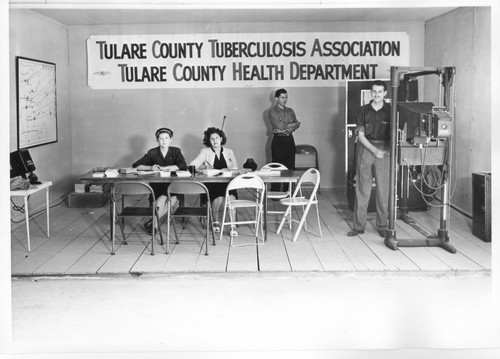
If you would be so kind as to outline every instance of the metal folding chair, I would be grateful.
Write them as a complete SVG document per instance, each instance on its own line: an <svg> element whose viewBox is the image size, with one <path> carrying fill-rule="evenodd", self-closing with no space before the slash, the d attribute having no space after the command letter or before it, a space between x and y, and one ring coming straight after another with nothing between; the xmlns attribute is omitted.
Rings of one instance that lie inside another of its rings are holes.
<svg viewBox="0 0 500 359"><path fill-rule="evenodd" d="M305 144L296 145L295 169L302 169L315 168L319 170L318 153L315 147L311 145Z"/></svg>
<svg viewBox="0 0 500 359"><path fill-rule="evenodd" d="M271 186L271 183L267 184L267 188L266 197L268 199L274 200L278 200L291 197L293 184L290 182L288 185L288 191L274 191L270 190ZM260 170L288 170L288 168L280 163L272 162L263 166ZM269 210L269 204L267 204L267 215L272 214L283 214L286 212L283 210ZM268 221L268 223L280 223L280 221ZM291 230L291 220L289 224Z"/></svg>
<svg viewBox="0 0 500 359"><path fill-rule="evenodd" d="M314 168L319 170L319 166L318 153L317 149L313 146L308 144L300 144L296 145L295 156L295 170L306 170L310 168ZM319 185L318 189L318 193L321 193Z"/></svg>
<svg viewBox="0 0 500 359"><path fill-rule="evenodd" d="M282 199L279 201L287 207L287 208L278 228L277 233L280 233L284 223L287 219L293 222L298 223L298 227L296 229L292 240L296 241L303 226L307 232L306 218L311 206L315 204L319 231L319 237L322 237L321 224L320 224L318 204L317 193L320 181L320 172L316 169L310 167L301 177L297 185L291 198ZM293 218L293 207L302 206L303 212L299 220ZM312 191L306 190L310 193L308 197L303 196L302 189L304 184L312 184Z"/></svg>
<svg viewBox="0 0 500 359"><path fill-rule="evenodd" d="M230 246L233 247L248 245L259 245L264 244L264 238L262 218L263 216L263 200L265 189L265 184L259 176L251 173L247 173L238 176L231 180L226 189L225 200L222 219L220 238L221 240L224 230L224 226L230 226ZM232 228L241 224L253 224L255 232L255 243L246 243L235 245L234 241ZM255 216L253 219L238 220L235 218L237 210L244 208L253 208ZM229 192L232 190L243 190L246 189L252 198L250 199L231 199ZM261 232L261 241L258 237L259 227ZM229 210L229 221L226 220L226 215Z"/></svg>
<svg viewBox="0 0 500 359"><path fill-rule="evenodd" d="M160 223L158 215L156 211L156 202L154 198L154 191L147 183L141 182L135 182L131 183L120 183L113 186L111 192L113 227L113 234L111 239L112 243L112 250L111 254L115 255L115 225L118 221L123 237L123 244L126 246L127 242L124 230L124 218L129 217L143 217L154 218L156 217L158 225L158 230L161 241L161 245L163 245L163 238L159 223ZM134 206L130 204L126 204L126 197L131 196L143 196L148 195L152 200L151 206ZM153 224L151 239L151 255L154 255L155 226ZM120 213L117 212L116 205L119 200L120 197L122 204Z"/></svg>
<svg viewBox="0 0 500 359"><path fill-rule="evenodd" d="M213 222L209 192L206 186L200 182L190 181L175 181L170 184L167 191L167 195L169 200L169 204L167 210L167 230L166 253L169 253L170 226L172 222L176 244L179 244L179 237L177 234L175 226L175 218L191 218L195 217L204 219L206 233L204 238L205 246L205 255L208 255L208 242L209 232L212 227ZM199 200L192 206L187 206L185 200L183 205L179 205L175 211L173 212L170 204L174 195L177 196L182 195L185 197L189 195L194 195L198 196L205 195L207 199L206 204ZM213 245L215 245L215 238L212 230ZM198 202L199 206L195 206Z"/></svg>

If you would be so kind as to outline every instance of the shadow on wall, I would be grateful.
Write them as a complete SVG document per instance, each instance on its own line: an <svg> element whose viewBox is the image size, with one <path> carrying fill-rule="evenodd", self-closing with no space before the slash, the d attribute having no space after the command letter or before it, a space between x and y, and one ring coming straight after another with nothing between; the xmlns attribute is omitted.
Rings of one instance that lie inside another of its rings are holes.
<svg viewBox="0 0 500 359"><path fill-rule="evenodd" d="M342 183L347 187L347 165L348 161L347 156L350 154L345 151L349 151L347 144L347 134L348 136L346 125L347 118L346 99L346 87L339 87L337 99L338 99L338 106L339 112L331 116L331 121L333 128L333 141L331 149L333 153L332 163L336 163L344 165L343 166L340 172L338 168L332 168L332 173L331 174L334 179L333 184ZM339 140L342 146L338 146L335 139ZM354 157L354 152L353 151L350 155L352 160ZM350 150L354 151L354 147Z"/></svg>
<svg viewBox="0 0 500 359"><path fill-rule="evenodd" d="M188 134L184 135L177 145L173 144L173 146L181 147L181 151L188 165L198 154L201 149L205 147L203 143L203 139L204 135L203 132L206 129L203 129L198 136L192 134Z"/></svg>
<svg viewBox="0 0 500 359"><path fill-rule="evenodd" d="M145 154L146 154L149 149L145 148L146 142L146 136L135 135L129 138L129 148L130 150L128 154L120 159L116 164L117 167L131 167L133 163L141 158Z"/></svg>
<svg viewBox="0 0 500 359"><path fill-rule="evenodd" d="M268 163L272 162L271 146L272 138L273 140L272 126L269 120L269 112L275 105L275 91L271 91L269 94L269 98L271 105L263 112L262 117L266 130L267 139L265 145L265 153L266 163Z"/></svg>

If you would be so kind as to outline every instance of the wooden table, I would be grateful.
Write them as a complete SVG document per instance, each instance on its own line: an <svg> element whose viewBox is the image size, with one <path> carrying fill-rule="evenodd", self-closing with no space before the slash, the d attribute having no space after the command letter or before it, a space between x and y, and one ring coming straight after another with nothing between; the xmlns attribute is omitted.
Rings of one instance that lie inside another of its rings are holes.
<svg viewBox="0 0 500 359"><path fill-rule="evenodd" d="M49 188L53 183L50 181L42 181L42 184L32 185L26 190L10 190L10 197L24 197L24 207L26 224L27 234L28 248L28 252L30 252L30 241L29 218L29 207L28 200L30 195L35 193L44 189L46 190L46 204L47 232L46 234L48 238L49 236Z"/></svg>
<svg viewBox="0 0 500 359"><path fill-rule="evenodd" d="M178 177L174 174L168 177L160 177L159 173L152 172L151 174L144 174L142 170L140 174L136 173L120 174L115 177L93 177L93 172L89 172L78 178L79 182L89 184L101 184L108 183L112 186L118 183L136 182L159 183L169 183L181 180L183 181L188 180L198 181L204 183L229 183L239 173L235 172L231 177L219 176L208 176L201 173L197 173L188 177ZM296 183L304 171L288 170L280 171L280 176L272 175L266 176L261 170L256 172L264 183ZM267 241L267 199L265 190L263 199L264 207L263 209L264 213L264 240ZM113 220L110 209L110 228L113 229ZM110 199L110 206L112 206L112 202Z"/></svg>

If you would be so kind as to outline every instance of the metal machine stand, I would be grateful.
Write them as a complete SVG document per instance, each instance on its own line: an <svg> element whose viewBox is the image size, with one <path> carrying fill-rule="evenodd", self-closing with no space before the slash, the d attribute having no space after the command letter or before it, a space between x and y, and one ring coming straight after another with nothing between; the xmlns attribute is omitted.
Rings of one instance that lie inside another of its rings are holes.
<svg viewBox="0 0 500 359"><path fill-rule="evenodd" d="M392 89L391 112L391 142L390 161L391 165L390 170L389 187L389 223L384 242L387 247L396 251L400 247L440 247L452 253L456 253L456 249L449 243L448 228L449 206L450 193L449 178L451 172L452 156L452 135L448 136L444 141L445 147L445 160L443 166L443 170L444 174L443 178L444 184L441 191L442 206L440 210L440 227L437 231L437 235L431 235L424 239L397 239L395 230L396 208L396 188L397 156L396 149L398 140L397 109L398 98L397 97L401 75L411 73L412 77L432 74L440 76L445 90L444 95L445 102L444 104L447 109L454 107L450 105L450 84L452 83L455 72L453 67L440 68L424 67L393 67L391 69L391 85ZM408 171L407 167L403 165L403 170ZM405 213L403 219L409 219Z"/></svg>
<svg viewBox="0 0 500 359"><path fill-rule="evenodd" d="M410 216L408 212L408 200L410 196L409 185L409 168L406 164L401 166L400 187L399 211L397 211L397 215L396 219L400 219L411 226L422 234L427 237L428 233L417 225L415 221Z"/></svg>

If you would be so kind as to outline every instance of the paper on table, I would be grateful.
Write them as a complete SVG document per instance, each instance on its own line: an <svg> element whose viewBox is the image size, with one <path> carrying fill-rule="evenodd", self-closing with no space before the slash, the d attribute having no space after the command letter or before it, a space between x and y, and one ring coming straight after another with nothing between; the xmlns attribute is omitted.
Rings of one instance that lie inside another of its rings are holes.
<svg viewBox="0 0 500 359"><path fill-rule="evenodd" d="M208 176L213 176L220 175L222 172L222 170L214 169L205 169L207 170L203 170L203 174L206 174Z"/></svg>
<svg viewBox="0 0 500 359"><path fill-rule="evenodd" d="M193 175L188 171L176 171L176 175L179 177L189 177Z"/></svg>
<svg viewBox="0 0 500 359"><path fill-rule="evenodd" d="M107 177L117 177L119 174L118 169L109 169L105 171L106 178Z"/></svg>
<svg viewBox="0 0 500 359"><path fill-rule="evenodd" d="M251 172L259 176L281 176L281 171L277 170L261 170L257 171Z"/></svg>
<svg viewBox="0 0 500 359"><path fill-rule="evenodd" d="M136 172L138 175L142 175L155 174L161 172L158 170L139 170Z"/></svg>

